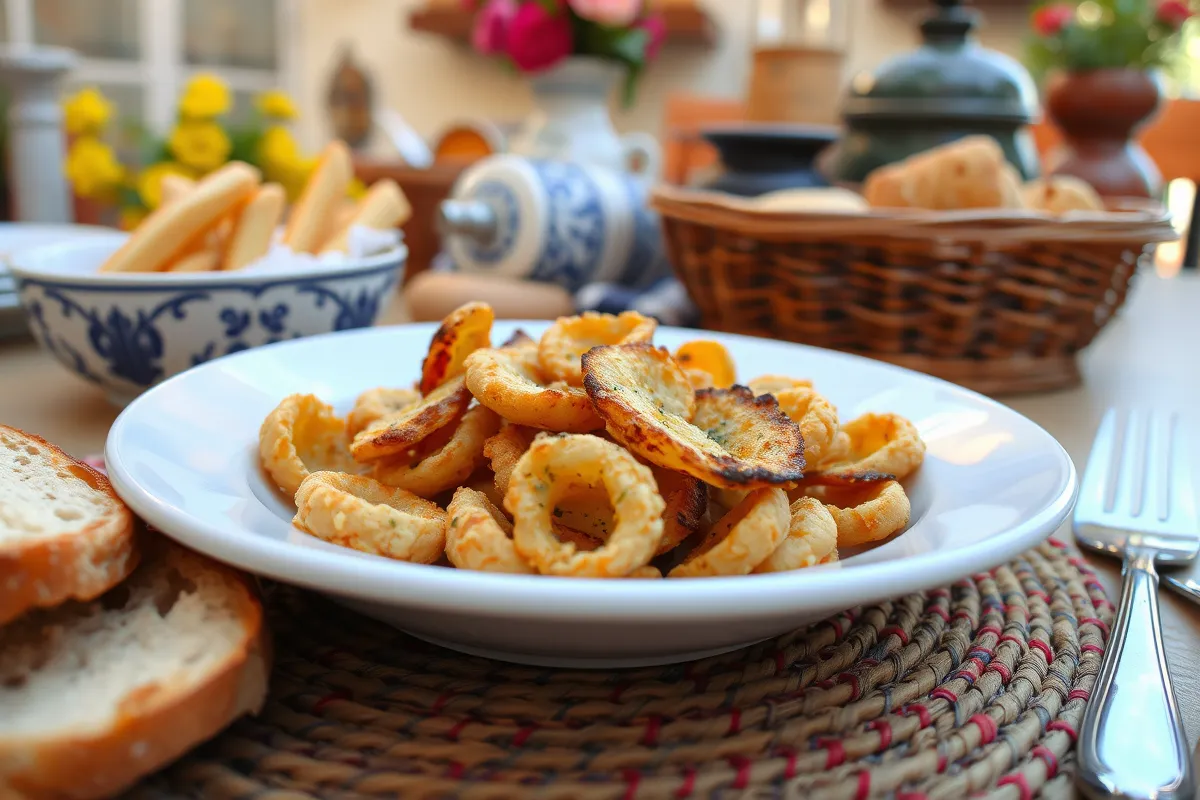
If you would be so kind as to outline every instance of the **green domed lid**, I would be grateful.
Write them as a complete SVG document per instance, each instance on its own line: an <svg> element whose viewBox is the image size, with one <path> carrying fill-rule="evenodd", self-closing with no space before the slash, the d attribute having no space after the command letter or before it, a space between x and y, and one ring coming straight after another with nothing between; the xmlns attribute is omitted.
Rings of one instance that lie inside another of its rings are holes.
<svg viewBox="0 0 1200 800"><path fill-rule="evenodd" d="M853 79L843 106L843 116L848 121L885 118L1002 120L1023 123L1033 122L1037 116L1037 90L1029 74L1019 62L998 52L981 47L972 35L977 23L977 13L961 6L960 0L935 0L938 10L922 23L923 45L915 51L885 62L874 74L862 73Z"/></svg>

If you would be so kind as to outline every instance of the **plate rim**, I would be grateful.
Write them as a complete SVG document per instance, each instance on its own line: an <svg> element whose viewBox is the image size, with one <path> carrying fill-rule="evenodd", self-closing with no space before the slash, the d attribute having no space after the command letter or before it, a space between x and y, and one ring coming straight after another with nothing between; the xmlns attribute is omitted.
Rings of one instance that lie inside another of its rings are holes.
<svg viewBox="0 0 1200 800"><path fill-rule="evenodd" d="M179 374L144 392L124 409L111 426L105 447L106 464L113 487L138 516L180 543L253 574L318 591L387 605L507 618L599 620L633 616L644 622L723 620L803 612L819 596L821 606L855 606L944 585L970 574L996 567L1040 542L1066 520L1078 495L1077 468L1061 443L1038 423L995 400L939 378L856 354L738 334L662 325L663 332L712 334L750 344L767 342L869 364L874 368L918 378L1025 421L1043 435L1063 467L1061 488L1041 510L991 538L959 549L932 551L883 562L809 568L801 582L793 573L708 578L694 581L593 580L570 577L489 574L411 564L352 552L343 554L257 535L229 538L217 526L191 517L155 497L128 474L119 445L124 429L150 399L177 382L196 379L195 372L231 363L227 359L251 358L269 348L305 348L314 339L372 337L405 330L433 332L439 323L424 322L329 333L266 345L215 360ZM544 327L547 320L502 320L513 327ZM879 594L863 593L863 586L879 586ZM432 593L425 577L440 585ZM590 589L603 584L603 598ZM659 603L648 610L647 600Z"/></svg>

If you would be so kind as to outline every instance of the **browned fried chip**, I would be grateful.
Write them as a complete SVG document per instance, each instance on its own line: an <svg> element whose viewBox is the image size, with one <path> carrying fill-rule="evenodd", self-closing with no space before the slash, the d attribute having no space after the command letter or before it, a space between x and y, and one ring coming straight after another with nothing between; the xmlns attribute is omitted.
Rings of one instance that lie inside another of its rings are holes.
<svg viewBox="0 0 1200 800"><path fill-rule="evenodd" d="M586 393L580 389L562 384L546 384L539 370L537 348L527 345L520 345L512 348L484 349L472 353L467 360L466 381L470 391L479 402L509 420L527 426L551 431L581 433L603 427L603 422L596 414Z"/></svg>
<svg viewBox="0 0 1200 800"><path fill-rule="evenodd" d="M422 375L419 387L422 394L427 395L440 385L464 372L464 362L468 355L478 349L490 347L490 332L494 317L494 310L484 302L470 302L456 309L445 318L433 337L422 368Z"/></svg>
<svg viewBox="0 0 1200 800"><path fill-rule="evenodd" d="M448 425L422 441L409 451L401 455L379 460L375 463L373 477L383 484L408 490L424 498L432 498L442 492L461 485L483 461L485 442L499 429L500 419L495 413L483 406L475 406L467 411L457 423Z"/></svg>
<svg viewBox="0 0 1200 800"><path fill-rule="evenodd" d="M664 525L663 538L655 555L661 555L672 550L699 529L707 510L708 494L706 485L691 475L651 465L661 495L666 503L663 517Z"/></svg>
<svg viewBox="0 0 1200 800"><path fill-rule="evenodd" d="M471 397L462 375L440 386L416 404L376 420L355 436L349 448L355 460L365 462L402 453L409 448L452 422L467 410Z"/></svg>
<svg viewBox="0 0 1200 800"><path fill-rule="evenodd" d="M421 394L414 388L394 388L378 387L362 393L357 399L354 407L346 419L346 434L352 438L369 425L382 417L401 411L421 401Z"/></svg>
<svg viewBox="0 0 1200 800"><path fill-rule="evenodd" d="M666 352L647 345L622 345L596 348L584 355L585 385L598 413L605 419L610 433L622 444L658 466L686 473L713 486L735 489L761 488L796 481L804 475L803 440L798 426L781 411L773 397L766 395L757 398L745 387L692 391L685 375ZM694 397L694 413L687 415L690 398Z"/></svg>

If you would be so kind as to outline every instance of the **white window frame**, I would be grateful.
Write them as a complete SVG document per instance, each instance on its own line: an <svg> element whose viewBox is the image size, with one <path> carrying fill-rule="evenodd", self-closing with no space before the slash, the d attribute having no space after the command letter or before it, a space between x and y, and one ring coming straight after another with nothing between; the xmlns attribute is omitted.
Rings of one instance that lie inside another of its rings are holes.
<svg viewBox="0 0 1200 800"><path fill-rule="evenodd" d="M194 66L186 63L182 46L183 0L138 0L140 53L139 60L100 59L81 57L73 75L101 84L141 87L143 96L142 122L158 133L165 133L175 121L176 106L181 86L193 73L206 72L219 76L235 91L255 92L277 87L295 96L299 87L297 44L300 40L298 4L303 0L276 0L276 70L263 70L212 65ZM13 44L34 45L34 0L0 0L6 18L9 41Z"/></svg>

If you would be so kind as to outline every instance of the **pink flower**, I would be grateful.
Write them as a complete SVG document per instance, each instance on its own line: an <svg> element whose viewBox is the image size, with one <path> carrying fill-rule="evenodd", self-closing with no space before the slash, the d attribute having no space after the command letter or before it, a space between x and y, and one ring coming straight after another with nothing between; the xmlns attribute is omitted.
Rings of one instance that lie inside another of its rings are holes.
<svg viewBox="0 0 1200 800"><path fill-rule="evenodd" d="M505 52L509 29L517 12L516 0L489 0L477 16L472 33L472 44L478 52L488 55L495 55Z"/></svg>
<svg viewBox="0 0 1200 800"><path fill-rule="evenodd" d="M520 6L509 24L505 49L518 68L525 72L535 72L547 69L565 58L572 52L573 44L571 23L566 13L547 11L540 2L527 2Z"/></svg>
<svg viewBox="0 0 1200 800"><path fill-rule="evenodd" d="M648 36L645 48L645 62L654 61L660 51L667 32L666 23L660 15L655 14L647 17L638 22L638 27L646 31Z"/></svg>
<svg viewBox="0 0 1200 800"><path fill-rule="evenodd" d="M571 8L579 17L589 21L604 25L616 27L624 27L633 24L643 10L643 0L567 0Z"/></svg>
<svg viewBox="0 0 1200 800"><path fill-rule="evenodd" d="M1181 0L1164 0L1157 7L1156 16L1159 21L1174 29L1180 28L1192 16L1192 12L1186 3Z"/></svg>
<svg viewBox="0 0 1200 800"><path fill-rule="evenodd" d="M1037 9L1032 16L1032 26L1037 33L1044 37L1052 37L1057 35L1072 22L1075 12L1074 7L1068 3L1056 3Z"/></svg>

